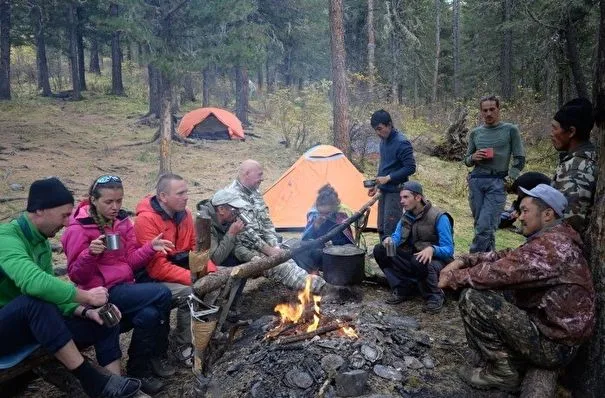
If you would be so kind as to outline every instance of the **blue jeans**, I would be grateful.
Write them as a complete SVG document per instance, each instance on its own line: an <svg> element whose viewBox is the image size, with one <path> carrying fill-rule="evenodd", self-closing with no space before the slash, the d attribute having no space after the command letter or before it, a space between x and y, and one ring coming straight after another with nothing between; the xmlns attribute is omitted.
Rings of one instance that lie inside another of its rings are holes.
<svg viewBox="0 0 605 398"><path fill-rule="evenodd" d="M151 358L165 355L168 347L168 335L169 329L165 326L170 324L167 316L170 310L172 296L170 290L162 284L156 283L126 284L115 285L109 291L109 301L118 307L122 314L121 328L123 332L134 328L129 349L129 359L127 365L127 371L129 375L142 377L149 373Z"/></svg>
<svg viewBox="0 0 605 398"><path fill-rule="evenodd" d="M373 250L374 258L386 277L390 287L399 295L406 296L414 296L418 290L425 300L430 301L443 301L444 297L444 291L438 287L439 273L444 266L444 262L434 258L429 264L420 263L411 252L409 252L397 247L396 257L387 257L386 248L381 244L376 244Z"/></svg>
<svg viewBox="0 0 605 398"><path fill-rule="evenodd" d="M495 240L495 233L500 221L500 216L505 207L506 196L504 184L504 180L499 177L477 177L470 174L468 179L469 193L469 202L474 221L474 230L475 234L470 247L470 253L494 251L496 249Z"/></svg>
<svg viewBox="0 0 605 398"><path fill-rule="evenodd" d="M64 317L56 305L22 294L0 309L0 355L9 354L28 344L37 343L41 344L44 349L54 354L72 340L80 350L94 345L99 365L105 366L121 358L122 354L119 345L119 326L108 328L100 325L90 320L77 317Z"/></svg>

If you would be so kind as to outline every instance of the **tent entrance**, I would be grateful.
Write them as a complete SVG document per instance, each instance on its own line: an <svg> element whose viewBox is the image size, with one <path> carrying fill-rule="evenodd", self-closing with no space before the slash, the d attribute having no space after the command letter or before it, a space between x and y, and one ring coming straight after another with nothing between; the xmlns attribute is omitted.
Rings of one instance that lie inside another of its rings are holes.
<svg viewBox="0 0 605 398"><path fill-rule="evenodd" d="M194 127L188 137L194 139L219 140L231 140L227 126L220 121L212 114L211 114L202 121Z"/></svg>

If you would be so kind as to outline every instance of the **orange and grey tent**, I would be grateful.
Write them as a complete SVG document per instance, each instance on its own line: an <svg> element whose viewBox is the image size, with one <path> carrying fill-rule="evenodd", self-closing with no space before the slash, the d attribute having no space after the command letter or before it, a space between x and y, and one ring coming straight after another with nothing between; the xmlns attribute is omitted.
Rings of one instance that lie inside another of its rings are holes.
<svg viewBox="0 0 605 398"><path fill-rule="evenodd" d="M330 183L336 190L342 203L353 211L357 211L370 199L367 194L367 190L363 186L364 177L338 148L328 145L318 145L308 150L274 183L264 192L264 199L268 206L271 218L276 228L282 230L295 230L304 228L306 224L306 214L314 205L318 191L323 185ZM377 204L371 208L367 229L377 229Z"/></svg>
<svg viewBox="0 0 605 398"><path fill-rule="evenodd" d="M199 108L184 115L177 128L178 134L182 137L197 139L219 140L223 139L244 140L244 131L241 122L235 115L228 111L217 108Z"/></svg>

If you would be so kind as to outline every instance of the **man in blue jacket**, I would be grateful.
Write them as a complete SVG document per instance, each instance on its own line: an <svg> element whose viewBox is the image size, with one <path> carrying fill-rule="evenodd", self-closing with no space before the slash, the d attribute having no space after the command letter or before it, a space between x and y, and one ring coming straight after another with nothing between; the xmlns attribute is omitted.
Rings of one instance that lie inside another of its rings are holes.
<svg viewBox="0 0 605 398"><path fill-rule="evenodd" d="M400 185L408 180L409 176L416 172L416 165L411 144L404 134L394 128L390 114L384 110L378 110L371 117L371 125L381 139L380 148L380 161L376 180L377 186L370 189L367 195L374 196L379 189L382 195L378 203L378 231L381 241L387 236L392 234L401 215L402 209L399 196Z"/></svg>
<svg viewBox="0 0 605 398"><path fill-rule="evenodd" d="M426 301L424 308L425 312L435 313L441 310L444 300L444 293L438 286L440 269L453 260L454 251L453 232L453 220L450 215L434 206L424 198L421 184L415 181L405 182L400 193L401 203L405 211L397 225L393 234L374 247L374 257L385 275L394 295L385 301L389 304L398 304L411 298L418 289ZM397 248L394 256L389 257L385 247L392 244Z"/></svg>

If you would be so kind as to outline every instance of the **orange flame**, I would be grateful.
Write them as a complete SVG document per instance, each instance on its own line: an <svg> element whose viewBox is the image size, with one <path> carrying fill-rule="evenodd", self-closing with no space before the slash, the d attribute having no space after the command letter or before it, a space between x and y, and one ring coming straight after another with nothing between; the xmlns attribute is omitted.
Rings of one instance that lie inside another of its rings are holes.
<svg viewBox="0 0 605 398"><path fill-rule="evenodd" d="M298 295L298 299L299 303L295 305L285 304L278 304L274 309L274 311L280 314L282 324L288 323L298 323L303 315L307 304L311 302L312 297L315 304L314 305L314 319L316 318L314 324L319 322L319 306L318 304L321 298L320 296L315 296L311 294L312 279L309 275L306 280L305 287ZM310 331L317 329L316 328Z"/></svg>
<svg viewBox="0 0 605 398"><path fill-rule="evenodd" d="M311 332L316 330L318 328L319 324L320 318L319 319L320 309L319 304L321 300L321 296L315 296L314 294L313 298L314 304L314 320L312 324L307 328L307 332Z"/></svg>
<svg viewBox="0 0 605 398"><path fill-rule="evenodd" d="M359 337L353 328L346 326L344 327L341 328L341 329L345 335L346 336L352 338L357 338Z"/></svg>

